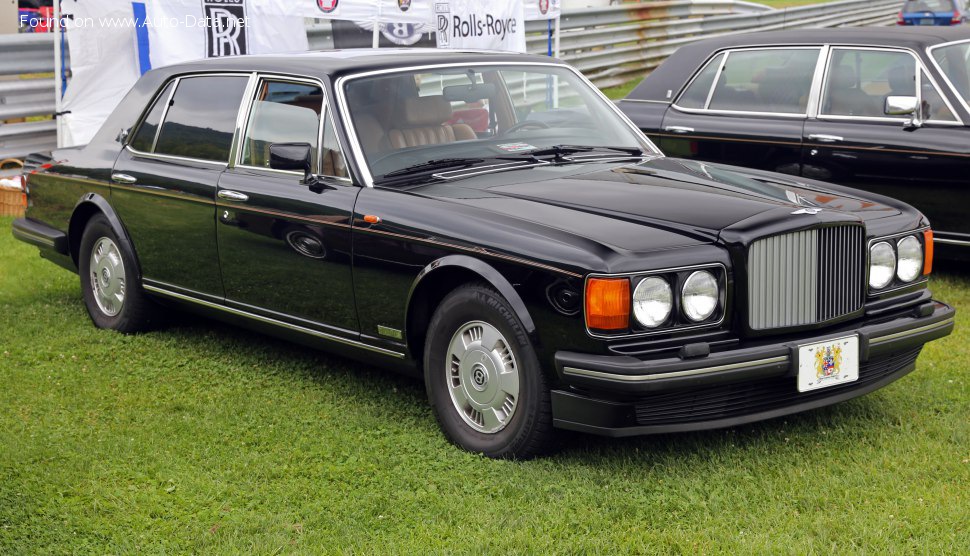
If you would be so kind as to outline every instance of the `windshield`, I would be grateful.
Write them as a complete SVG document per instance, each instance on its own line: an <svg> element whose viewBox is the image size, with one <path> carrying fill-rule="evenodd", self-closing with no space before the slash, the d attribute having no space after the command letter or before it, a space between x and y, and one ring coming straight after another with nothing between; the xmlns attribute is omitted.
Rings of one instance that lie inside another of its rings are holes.
<svg viewBox="0 0 970 556"><path fill-rule="evenodd" d="M953 0L907 0L904 5L903 9L904 13L939 12L954 12L954 7Z"/></svg>
<svg viewBox="0 0 970 556"><path fill-rule="evenodd" d="M937 48L931 52L940 69L955 90L956 94L962 98L965 104L970 104L970 43L966 42Z"/></svg>
<svg viewBox="0 0 970 556"><path fill-rule="evenodd" d="M375 184L416 170L429 171L451 166L455 168L484 163L493 164L531 158L552 149L558 156L565 152L583 152L586 159L608 152L615 157L622 152L628 157L642 153L655 154L659 152L630 126L583 80L568 69L559 67L518 65L512 66L491 65L424 69L351 79L345 86L346 101L354 127Z"/></svg>

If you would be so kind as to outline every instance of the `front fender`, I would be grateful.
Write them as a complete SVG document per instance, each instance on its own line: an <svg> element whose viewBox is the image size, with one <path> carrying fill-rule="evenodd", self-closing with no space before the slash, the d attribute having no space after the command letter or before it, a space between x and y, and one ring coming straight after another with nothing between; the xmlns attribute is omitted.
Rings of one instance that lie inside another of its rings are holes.
<svg viewBox="0 0 970 556"><path fill-rule="evenodd" d="M492 266L481 260L470 256L453 254L437 259L423 268L416 277L409 290L405 316L413 314L415 295L425 283L438 273L445 272L449 270L459 270L474 273L495 288L510 304L530 338L537 341L535 324L522 298L505 276Z"/></svg>

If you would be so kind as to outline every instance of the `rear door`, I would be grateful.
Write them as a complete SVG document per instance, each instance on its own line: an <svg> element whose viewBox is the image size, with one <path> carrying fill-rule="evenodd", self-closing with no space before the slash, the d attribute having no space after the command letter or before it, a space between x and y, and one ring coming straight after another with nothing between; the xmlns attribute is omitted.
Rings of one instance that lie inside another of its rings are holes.
<svg viewBox="0 0 970 556"><path fill-rule="evenodd" d="M232 165L219 179L217 227L218 246L227 304L240 310L344 338L355 339L359 332L351 270L351 236L353 207L360 188L351 182L335 130L322 83L314 79L261 75L253 92ZM315 192L303 183L303 173L270 169L269 150L271 143L311 143L314 173L324 177L327 187Z"/></svg>
<svg viewBox="0 0 970 556"><path fill-rule="evenodd" d="M967 169L970 164L970 131L959 121L951 105L940 93L940 89L911 52L900 49L845 47L833 47L829 54L817 115L805 124L803 167L803 175L874 192L899 199L920 209L942 235L961 234L963 239L970 238L970 224L966 217L966 207L970 205L970 190L967 186ZM910 116L887 116L884 111L887 96L918 96L924 119L919 127L905 125Z"/></svg>
<svg viewBox="0 0 970 556"><path fill-rule="evenodd" d="M806 118L812 84L818 70L821 47L785 47L781 48L751 48L723 52L710 59L665 114L660 135L660 148L669 156L691 158L794 174L798 174L801 155L802 127Z"/></svg>
<svg viewBox="0 0 970 556"><path fill-rule="evenodd" d="M215 196L218 179L227 166L240 104L249 81L249 74L190 75L174 79L164 86L116 161L112 175L111 204L118 213L134 243L146 286L154 286L220 301L224 293L220 274L215 228Z"/></svg>

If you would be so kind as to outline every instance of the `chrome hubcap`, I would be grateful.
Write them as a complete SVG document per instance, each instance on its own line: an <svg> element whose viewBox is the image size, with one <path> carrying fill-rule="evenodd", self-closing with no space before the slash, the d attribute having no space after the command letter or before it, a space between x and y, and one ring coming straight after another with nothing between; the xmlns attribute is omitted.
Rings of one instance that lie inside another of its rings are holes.
<svg viewBox="0 0 970 556"><path fill-rule="evenodd" d="M102 237L96 242L90 258L90 281L95 301L102 313L108 316L115 316L121 311L124 302L126 285L124 263L117 245L110 238Z"/></svg>
<svg viewBox="0 0 970 556"><path fill-rule="evenodd" d="M475 430L485 433L497 433L506 427L515 412L519 390L519 375L515 359L508 342L496 327L481 321L472 321L461 326L451 339L448 356L447 384L452 402L464 421Z"/></svg>

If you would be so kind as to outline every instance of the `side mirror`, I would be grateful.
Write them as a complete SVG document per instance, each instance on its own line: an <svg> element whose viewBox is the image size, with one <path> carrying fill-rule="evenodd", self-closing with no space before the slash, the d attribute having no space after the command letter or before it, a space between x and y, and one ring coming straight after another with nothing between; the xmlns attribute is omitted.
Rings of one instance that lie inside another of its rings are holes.
<svg viewBox="0 0 970 556"><path fill-rule="evenodd" d="M919 102L917 97L913 96L888 96L885 101L884 114L892 116L912 116L903 125L908 128L916 128L921 127L922 123L919 112Z"/></svg>
<svg viewBox="0 0 970 556"><path fill-rule="evenodd" d="M312 162L312 146L308 143L272 143L269 148L270 152L270 168L278 170L295 171L303 171L304 177L301 184L308 186L310 190L316 193L320 193L325 189L334 188L317 179L313 173Z"/></svg>

